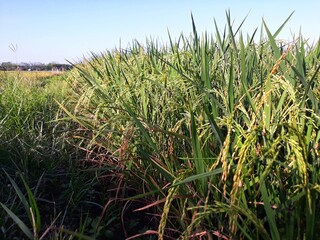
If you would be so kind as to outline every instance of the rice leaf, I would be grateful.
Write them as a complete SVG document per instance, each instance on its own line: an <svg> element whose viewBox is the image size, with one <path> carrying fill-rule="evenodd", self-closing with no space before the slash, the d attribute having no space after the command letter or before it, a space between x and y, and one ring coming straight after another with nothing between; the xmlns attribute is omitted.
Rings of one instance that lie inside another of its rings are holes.
<svg viewBox="0 0 320 240"><path fill-rule="evenodd" d="M198 174L193 175L188 177L183 180L179 181L172 185L170 186L177 186L183 184L184 184L197 180L204 178L205 178L222 173L224 169L222 168L217 168L211 171ZM236 166L234 166L230 169L236 169Z"/></svg>
<svg viewBox="0 0 320 240"><path fill-rule="evenodd" d="M232 113L234 109L234 77L235 79L234 72L234 68L233 64L234 64L233 58L233 54L231 52L231 59L230 70L228 86L228 96L229 112Z"/></svg>
<svg viewBox="0 0 320 240"><path fill-rule="evenodd" d="M191 122L191 139L193 146L193 151L195 164L196 174L200 174L204 172L205 170L205 161L204 161L200 145L200 142L198 138L196 125L195 122L194 114L191 110L190 114L191 118L190 120ZM205 178L204 178L200 180L200 187L198 188L202 189L203 194L206 190L207 182Z"/></svg>
<svg viewBox="0 0 320 240"><path fill-rule="evenodd" d="M267 218L269 225L272 238L272 239L277 240L281 240L280 235L278 230L276 221L275 216L275 212L272 208L270 203L268 194L265 182L262 182L260 186L260 190L262 195L262 197L264 204L263 204L267 217Z"/></svg>

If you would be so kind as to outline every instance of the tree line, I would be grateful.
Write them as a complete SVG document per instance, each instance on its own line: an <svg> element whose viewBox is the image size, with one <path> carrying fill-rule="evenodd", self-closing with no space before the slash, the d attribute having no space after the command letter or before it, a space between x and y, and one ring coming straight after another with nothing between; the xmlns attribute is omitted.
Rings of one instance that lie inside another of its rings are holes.
<svg viewBox="0 0 320 240"><path fill-rule="evenodd" d="M66 71L71 69L73 67L69 64L51 63L46 64L42 63L18 63L20 64L9 62L2 62L0 65L0 70L5 71L13 71L17 70L24 71Z"/></svg>

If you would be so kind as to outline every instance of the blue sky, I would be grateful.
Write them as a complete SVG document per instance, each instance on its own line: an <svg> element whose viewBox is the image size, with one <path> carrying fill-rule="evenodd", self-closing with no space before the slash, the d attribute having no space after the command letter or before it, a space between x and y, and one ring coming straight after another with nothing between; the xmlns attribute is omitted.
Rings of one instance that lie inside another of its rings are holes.
<svg viewBox="0 0 320 240"><path fill-rule="evenodd" d="M292 34L298 35L300 27L304 38L310 38L311 42L318 40L320 33L320 0L301 1L293 0L246 1L232 0L220 1L210 0L163 0L159 1L135 0L45 0L0 0L0 62L41 62L46 63L53 62L66 63L65 59L74 62L79 61L84 56L89 56L90 51L98 53L118 47L121 38L121 47L125 48L134 38L143 43L147 37L152 37L164 43L168 41L167 28L174 39L182 32L188 35L192 30L190 13L192 12L199 32L207 31L214 32L214 24L213 19L215 19L222 30L226 22L225 12L229 9L235 25L237 27L249 12L249 15L242 29L243 33L253 33L254 29L261 26L263 17L271 31L275 31L291 13L296 11L278 38L286 40L292 40ZM9 45L18 46L15 52L10 49Z"/></svg>

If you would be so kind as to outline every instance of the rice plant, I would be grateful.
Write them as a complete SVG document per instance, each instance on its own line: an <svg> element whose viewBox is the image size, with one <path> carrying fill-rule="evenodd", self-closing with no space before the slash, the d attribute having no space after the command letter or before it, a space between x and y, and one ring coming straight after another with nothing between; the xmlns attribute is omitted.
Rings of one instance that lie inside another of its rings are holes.
<svg viewBox="0 0 320 240"><path fill-rule="evenodd" d="M251 35L244 36L241 31L242 21L238 29L232 25L230 13L226 12L227 23L223 32L219 31L215 22L215 36L204 33L200 36L197 31L195 22L192 17L193 33L188 37L182 35L174 41L169 35L169 45L163 46L151 39L142 44L135 41L126 49L117 49L99 54L92 53L91 58L77 64L69 80L73 84L75 108L71 109L62 106L70 118L82 126L83 130L78 136L80 145L89 149L97 149L104 157L95 160L101 165L117 165L125 179L119 186L127 192L126 199L134 202L143 200L144 205L135 210L153 215L156 221L144 235L157 235L159 239L181 238L262 239L318 239L319 209L319 120L319 42L312 46L300 36L290 42L278 41L277 37L291 16L272 34L264 20L261 26L260 40L256 42L258 29ZM136 195L128 194L128 188L133 188Z"/></svg>

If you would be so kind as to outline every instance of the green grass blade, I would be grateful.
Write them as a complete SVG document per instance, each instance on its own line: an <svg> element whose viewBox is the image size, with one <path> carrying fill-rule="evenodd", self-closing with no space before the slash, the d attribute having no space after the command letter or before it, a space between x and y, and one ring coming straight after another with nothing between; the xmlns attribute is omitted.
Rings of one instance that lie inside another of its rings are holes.
<svg viewBox="0 0 320 240"><path fill-rule="evenodd" d="M62 232L63 232L77 238L77 239L82 240L96 240L96 238L90 237L80 233L73 231L62 228L58 229Z"/></svg>
<svg viewBox="0 0 320 240"><path fill-rule="evenodd" d="M233 47L237 55L238 52L238 49L235 38L235 34L233 32L231 20L231 16L230 11L227 11L226 14L227 21L227 25L229 32L229 37L231 41Z"/></svg>
<svg viewBox="0 0 320 240"><path fill-rule="evenodd" d="M250 40L249 41L250 44L254 44L254 38L258 30L258 28L256 28L251 36Z"/></svg>
<svg viewBox="0 0 320 240"><path fill-rule="evenodd" d="M251 107L257 118L258 118L257 110L256 109L256 105L253 100L249 91L248 81L247 77L247 73L246 54L246 49L245 49L242 37L240 39L240 59L241 77L241 85L245 93L247 99Z"/></svg>
<svg viewBox="0 0 320 240"><path fill-rule="evenodd" d="M271 240L271 239L261 220L262 219L259 219L256 213L250 209L246 208L243 204L240 203L239 205L230 205L230 203L223 203L216 201L215 202L215 203L218 207L223 209L229 213L229 215L234 215L235 213L239 213L244 216L253 224L259 235L257 235L263 237L261 238L267 240ZM237 225L240 223L237 221L234 223Z"/></svg>
<svg viewBox="0 0 320 240"><path fill-rule="evenodd" d="M199 50L199 38L197 32L196 26L193 15L191 12L192 27L193 31L193 35L194 41L193 40L194 46L193 50L195 51L194 54L194 56L196 56Z"/></svg>
<svg viewBox="0 0 320 240"><path fill-rule="evenodd" d="M273 38L276 38L280 32L281 32L283 28L287 23L290 19L291 18L295 11L293 11L287 18L283 23L276 31L273 35Z"/></svg>
<svg viewBox="0 0 320 240"><path fill-rule="evenodd" d="M156 161L152 159L152 157L147 153L141 149L140 149L139 153L141 154L142 158L146 160L152 164L155 169L161 173L165 178L168 182L173 182L173 181L175 178L173 174L172 174L164 167Z"/></svg>
<svg viewBox="0 0 320 240"><path fill-rule="evenodd" d="M190 114L191 118L190 120L191 122L191 139L193 147L193 155L195 163L196 174L199 174L204 173L205 169L205 164L201 150L200 142L198 137L197 130L195 122L194 114L191 110ZM204 178L200 180L200 187L198 188L202 189L203 193L205 193L207 184L205 183L207 182L205 178Z"/></svg>
<svg viewBox="0 0 320 240"><path fill-rule="evenodd" d="M285 103L286 98L288 94L286 93L288 92L283 92L278 102L277 107L275 111L275 113L279 114L278 115L282 113L283 106ZM277 119L280 124L280 116L276 116L279 118Z"/></svg>
<svg viewBox="0 0 320 240"><path fill-rule="evenodd" d="M228 97L229 111L232 115L232 113L234 109L234 77L235 79L234 72L233 64L234 64L233 58L233 54L231 52L231 62L229 71L230 71L228 86Z"/></svg>
<svg viewBox="0 0 320 240"><path fill-rule="evenodd" d="M158 153L158 149L147 130L143 125L129 106L128 104L124 103L123 104L127 111L134 121L142 134L142 136L148 144L153 150L154 153ZM164 175L169 182L171 182L174 180L174 176L156 161L153 161L150 155L143 151L145 150L141 149L140 148L140 152L144 158L146 160L150 161L151 164Z"/></svg>
<svg viewBox="0 0 320 240"><path fill-rule="evenodd" d="M315 97L313 91L310 89L313 89L316 81L318 79L317 76L320 70L320 64L316 69L311 78L309 82L306 82L306 81L300 73L298 69L293 66L292 67L293 70L297 75L299 79L303 85L305 89L304 97L303 99L309 98L313 105L308 107L315 109L318 114L319 112L319 107L318 109L319 104L319 100ZM304 101L301 101L300 106L302 106L304 105Z"/></svg>
<svg viewBox="0 0 320 240"><path fill-rule="evenodd" d="M65 107L59 102L56 99L55 101L64 112L75 122L76 122L82 126L88 128L88 129L92 129L94 127L91 124L86 121L82 121L82 119L81 118L76 116L73 114Z"/></svg>
<svg viewBox="0 0 320 240"><path fill-rule="evenodd" d="M214 18L215 30L217 42L220 52L220 53L223 57L224 53L224 47L225 41L224 41L225 39L222 40L217 24L216 20Z"/></svg>
<svg viewBox="0 0 320 240"><path fill-rule="evenodd" d="M223 143L225 138L222 133L214 118L214 117L209 111L209 109L207 105L204 105L204 110L208 118L211 128L213 131L214 135L215 135L221 149L223 147Z"/></svg>
<svg viewBox="0 0 320 240"><path fill-rule="evenodd" d="M37 233L38 233L41 227L41 218L38 206L33 193L32 192L29 187L22 175L20 173L20 176L24 184L26 191L27 189L27 193L28 197L30 206L33 211L34 215L35 221L36 226L33 226L35 229Z"/></svg>
<svg viewBox="0 0 320 240"><path fill-rule="evenodd" d="M280 235L278 231L277 225L275 217L275 212L272 208L270 203L269 198L267 191L266 186L264 182L262 182L261 185L260 192L261 190L262 198L264 203L264 207L267 217L272 237L273 240L281 240Z"/></svg>
<svg viewBox="0 0 320 240"><path fill-rule="evenodd" d="M208 53L208 44L207 35L204 35L203 39L202 37L201 55L201 79L204 84L204 86L205 88L210 90L211 89L210 76L210 70Z"/></svg>
<svg viewBox="0 0 320 240"><path fill-rule="evenodd" d="M142 136L148 144L154 151L158 152L156 144L155 144L147 130L143 125L131 108L127 103L123 103L123 105L138 127L142 134Z"/></svg>
<svg viewBox="0 0 320 240"><path fill-rule="evenodd" d="M265 22L266 21L263 21L264 27L266 31L268 38L269 42L267 43L270 43L272 49L275 55L275 59L277 60L280 59L281 55L280 49L279 48L276 43L276 41L274 37L271 33Z"/></svg>
<svg viewBox="0 0 320 240"><path fill-rule="evenodd" d="M172 185L172 187L175 186L188 183L190 182L204 178L206 178L215 175L220 174L225 170L222 168L217 168L211 171L207 172L205 172L200 174L196 174L188 177L180 181L179 181ZM230 168L232 169L236 169L236 166L234 166Z"/></svg>
<svg viewBox="0 0 320 240"><path fill-rule="evenodd" d="M18 226L25 234L29 239L34 239L34 237L30 229L22 222L20 218L16 215L8 208L3 204L0 201L0 204L2 207L13 220Z"/></svg>
<svg viewBox="0 0 320 240"><path fill-rule="evenodd" d="M22 192L16 183L4 169L3 170L7 176L11 184L14 188L18 196L26 211L27 213L28 211L28 215L31 223L31 221L32 221L30 213L30 206L27 200Z"/></svg>
<svg viewBox="0 0 320 240"><path fill-rule="evenodd" d="M264 130L270 131L271 118L272 98L271 90L272 88L271 79L270 75L266 80L264 92L264 110L263 114L264 126Z"/></svg>

